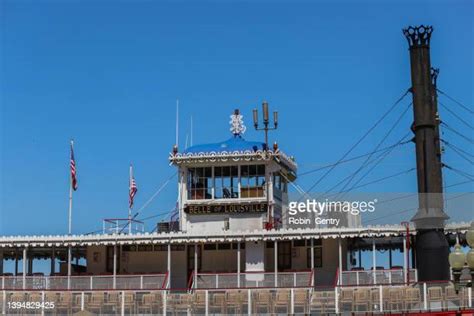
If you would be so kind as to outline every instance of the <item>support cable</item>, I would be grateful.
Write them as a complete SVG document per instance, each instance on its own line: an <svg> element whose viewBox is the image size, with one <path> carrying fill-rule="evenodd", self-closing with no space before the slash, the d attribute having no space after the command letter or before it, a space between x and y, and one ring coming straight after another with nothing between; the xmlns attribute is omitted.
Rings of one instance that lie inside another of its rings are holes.
<svg viewBox="0 0 474 316"><path fill-rule="evenodd" d="M317 198L323 198L327 194L331 192L336 188L349 179L352 175L353 174L350 174L344 178L334 185L327 190L320 196ZM382 153L368 162L367 165L367 166L377 161L384 153ZM391 149L386 149L385 152L389 150ZM340 191L336 193L337 194L341 193L340 192Z"/></svg>
<svg viewBox="0 0 474 316"><path fill-rule="evenodd" d="M442 142L444 143L456 153L462 158L469 162L470 164L474 164L474 161L467 157L460 151L449 143L444 141Z"/></svg>
<svg viewBox="0 0 474 316"><path fill-rule="evenodd" d="M398 98L394 104L383 114L381 118L377 120L375 124L352 146L342 156L336 163L332 166L306 191L309 192L314 189L317 185L329 175L335 167L339 165L364 139L389 115L395 108L405 97L410 92L409 88L402 96Z"/></svg>
<svg viewBox="0 0 474 316"><path fill-rule="evenodd" d="M467 179L474 181L474 175L467 173L461 170L457 169L445 164L443 164L443 166L452 171L466 178Z"/></svg>
<svg viewBox="0 0 474 316"><path fill-rule="evenodd" d="M472 144L474 144L474 139L471 138L462 134L462 133L454 129L445 123L443 122L440 123L445 127L445 128L458 135L459 136Z"/></svg>
<svg viewBox="0 0 474 316"><path fill-rule="evenodd" d="M391 128L387 131L383 137L376 146L374 150L377 150L382 145L402 119L412 105L412 103L411 102L399 116L396 121L392 124ZM368 156L358 169L354 172L352 176L341 189L342 192L350 185L352 181L359 172L366 167L366 164L373 154ZM361 177L355 185L359 182L376 167L373 167L373 168L362 177ZM380 159L382 160L392 151L390 150ZM408 135L408 134L402 138L403 139L405 139ZM379 162L374 165L376 166Z"/></svg>
<svg viewBox="0 0 474 316"><path fill-rule="evenodd" d="M346 193L354 189L356 189L374 184L402 175L409 173L417 169L415 168L412 168L387 176L368 182L365 183L351 188L344 191L338 192L328 196L329 197L340 194L341 193Z"/></svg>
<svg viewBox="0 0 474 316"><path fill-rule="evenodd" d="M440 93L442 94L455 103L459 106L461 107L468 112L472 114L474 114L474 111L467 106L462 104L462 103L453 98L444 92L437 88L436 90Z"/></svg>
<svg viewBox="0 0 474 316"><path fill-rule="evenodd" d="M380 152L406 144L412 142L412 139L401 142L398 142L392 145L364 154L357 156L352 157L342 161L338 164L341 164L349 162L363 158L373 154L373 153L377 153ZM337 164L338 163L334 163L326 165L320 167L303 172L298 174L298 177L304 176L318 171L326 169L333 166Z"/></svg>
<svg viewBox="0 0 474 316"><path fill-rule="evenodd" d="M449 112L452 115L467 126L468 127L473 130L474 130L474 126L472 125L461 117L448 107L441 102L439 100L438 102L441 106L443 108Z"/></svg>

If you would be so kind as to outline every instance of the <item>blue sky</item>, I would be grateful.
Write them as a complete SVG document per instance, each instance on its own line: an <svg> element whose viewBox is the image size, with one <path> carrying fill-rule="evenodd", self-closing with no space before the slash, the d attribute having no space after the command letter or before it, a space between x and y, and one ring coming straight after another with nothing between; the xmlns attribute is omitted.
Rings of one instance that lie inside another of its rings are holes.
<svg viewBox="0 0 474 316"><path fill-rule="evenodd" d="M436 27L432 39L432 65L441 68L438 87L470 107L473 103L473 1L298 2L290 1L225 2L93 1L5 1L0 2L1 40L0 235L67 233L69 139L74 137L79 184L74 200L73 233L83 233L100 229L103 218L125 217L127 213L128 165L133 162L139 190L136 199L137 208L143 205L174 171L167 159L175 138L175 101L180 100L180 149L184 146L192 115L194 123L194 143L220 141L229 137L229 116L234 108L240 108L248 125L246 139L262 139L263 135L254 131L250 123L251 111L265 99L280 113L280 128L270 136L286 152L295 156L302 172L337 160L382 114L410 85L408 46L400 30L410 24L432 24ZM395 151L368 177L368 181L415 167L413 144ZM371 151L410 101L410 95L352 154L361 154ZM140 214L142 218L165 212L172 208L176 199L176 179ZM363 189L368 191L409 192L416 190L415 173ZM357 168L358 164L350 164L335 171L314 190L323 191ZM407 133L412 120L411 108L385 144L390 145ZM473 166L448 149L443 160L450 165L474 174ZM440 110L443 120L472 138L474 133L447 112ZM472 144L447 131L443 137L472 153ZM304 188L310 187L322 173L300 177L298 183ZM449 100L439 97L443 102L472 123L472 118ZM458 175L445 171L446 185L464 181ZM459 191L472 191L472 183L455 189ZM146 223L150 229L156 219Z"/></svg>

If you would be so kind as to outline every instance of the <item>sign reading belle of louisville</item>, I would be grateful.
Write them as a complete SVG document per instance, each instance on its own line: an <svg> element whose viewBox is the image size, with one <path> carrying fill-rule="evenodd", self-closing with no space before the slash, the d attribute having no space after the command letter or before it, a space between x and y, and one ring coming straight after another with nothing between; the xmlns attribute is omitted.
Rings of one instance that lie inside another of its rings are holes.
<svg viewBox="0 0 474 316"><path fill-rule="evenodd" d="M208 205L185 205L184 211L189 214L204 214L225 213L234 213L257 212L265 212L267 209L267 203L250 203L248 204L230 204Z"/></svg>

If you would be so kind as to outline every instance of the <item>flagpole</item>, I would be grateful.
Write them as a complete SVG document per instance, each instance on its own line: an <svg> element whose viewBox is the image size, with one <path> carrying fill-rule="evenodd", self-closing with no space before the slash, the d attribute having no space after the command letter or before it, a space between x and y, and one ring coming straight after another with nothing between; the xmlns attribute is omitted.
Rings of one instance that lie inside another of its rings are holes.
<svg viewBox="0 0 474 316"><path fill-rule="evenodd" d="M72 209L73 187L73 177L71 172L70 171L70 175L69 202L68 223L68 235L70 236L72 233ZM67 269L68 276L67 283L68 289L70 289L71 281L71 272L72 250L70 245L69 244L68 251L68 271ZM70 142L71 146L71 153L72 155L73 145L73 141L72 138Z"/></svg>
<svg viewBox="0 0 474 316"><path fill-rule="evenodd" d="M133 233L132 232L131 212L131 203L129 202L128 216L129 222L129 234ZM130 164L129 175L129 189L130 191L132 180L132 164Z"/></svg>

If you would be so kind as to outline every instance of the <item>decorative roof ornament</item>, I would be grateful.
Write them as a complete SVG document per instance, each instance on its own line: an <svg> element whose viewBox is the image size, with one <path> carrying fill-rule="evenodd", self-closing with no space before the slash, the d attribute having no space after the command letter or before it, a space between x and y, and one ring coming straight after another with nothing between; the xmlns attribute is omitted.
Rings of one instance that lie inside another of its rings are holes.
<svg viewBox="0 0 474 316"><path fill-rule="evenodd" d="M235 109L233 114L230 116L231 120L229 122L231 126L230 129L234 136L239 136L244 133L245 133L246 129L246 127L243 122L243 115L241 115L239 109Z"/></svg>

